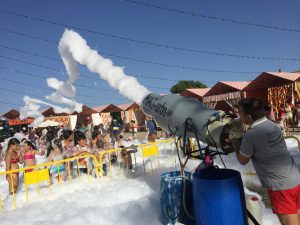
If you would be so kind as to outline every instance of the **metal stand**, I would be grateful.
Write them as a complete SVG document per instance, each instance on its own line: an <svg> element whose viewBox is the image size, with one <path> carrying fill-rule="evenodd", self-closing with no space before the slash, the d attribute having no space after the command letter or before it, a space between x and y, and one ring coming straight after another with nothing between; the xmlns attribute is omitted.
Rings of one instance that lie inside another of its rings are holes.
<svg viewBox="0 0 300 225"><path fill-rule="evenodd" d="M184 136L183 137L179 137L176 143L175 142L178 158L180 163L181 171L181 175L183 175L183 172L185 167L187 163L190 158L196 158L200 160L207 161L205 160L209 158L209 159L213 160L213 158L217 155L227 155L227 153L225 153L213 150L210 149L210 145L202 148L201 147L199 139L199 133L192 119L191 118L187 118L185 122ZM194 135L196 139L198 147L198 150L192 150L191 147L188 142L188 137L187 135L188 131L190 133L194 133ZM178 143L182 138L183 140L183 145L181 149L186 158L184 162L182 162L179 151ZM194 156L193 153L197 153L195 152L199 152L199 156ZM211 166L210 162L207 166ZM175 135L172 131L173 135ZM212 161L212 165L213 165L213 161Z"/></svg>
<svg viewBox="0 0 300 225"><path fill-rule="evenodd" d="M190 158L196 158L204 161L205 162L207 167L212 166L213 166L213 158L217 155L227 155L229 154L209 149L210 146L205 146L207 147L201 148L201 147L199 139L199 134L197 129L192 119L191 118L187 118L185 122L184 136L182 137L178 137L177 143L175 140L175 144L179 161L181 170L181 174L183 177L184 173L184 169L187 163ZM187 132L194 133L194 135L196 139L198 147L198 150L192 150L188 142ZM186 156L187 156L183 164L183 162L182 162L179 151L178 143L183 137L183 145L181 149ZM259 225L259 224L252 214L251 214L249 210L247 208L247 215L250 219L255 225ZM207 158L211 159L212 163L207 164L206 160ZM191 154L198 152L199 152L199 156L195 156ZM176 136L176 132L171 131L171 129L169 129L171 133L175 136Z"/></svg>

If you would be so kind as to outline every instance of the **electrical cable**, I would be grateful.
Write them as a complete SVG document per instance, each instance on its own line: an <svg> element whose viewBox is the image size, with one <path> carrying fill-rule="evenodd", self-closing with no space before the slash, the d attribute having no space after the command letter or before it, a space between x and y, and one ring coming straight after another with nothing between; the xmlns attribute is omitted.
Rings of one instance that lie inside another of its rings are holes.
<svg viewBox="0 0 300 225"><path fill-rule="evenodd" d="M187 15L195 17L199 17L211 20L222 22L227 22L242 25L248 26L257 27L265 29L270 29L278 31L284 31L291 32L300 33L300 30L291 28L287 28L276 26L267 25L254 23L250 22L237 20L207 15L194 12L192 12L176 9L161 6L143 2L132 0L122 0L122 2L135 4L138 5L146 7L154 8L159 10L168 11L173 13L177 13L183 15Z"/></svg>
<svg viewBox="0 0 300 225"><path fill-rule="evenodd" d="M245 55L233 54L229 53L217 52L205 50L193 49L169 45L160 43L141 40L131 38L122 36L95 31L87 28L84 28L61 23L45 19L39 17L35 17L17 13L5 10L0 9L0 13L4 13L6 14L15 16L20 17L24 19L36 21L53 25L65 28L71 28L85 32L90 33L104 37L108 37L116 39L118 39L150 46L153 46L163 48L176 50L181 51L197 53L216 56L240 58L255 60L272 60L295 61L300 61L300 58L275 57L255 56Z"/></svg>

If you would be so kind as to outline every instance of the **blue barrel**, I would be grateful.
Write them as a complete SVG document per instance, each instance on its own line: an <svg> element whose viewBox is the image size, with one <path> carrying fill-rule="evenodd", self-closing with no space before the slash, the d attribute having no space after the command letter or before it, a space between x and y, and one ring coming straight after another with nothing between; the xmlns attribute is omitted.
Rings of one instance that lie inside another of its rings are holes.
<svg viewBox="0 0 300 225"><path fill-rule="evenodd" d="M248 225L247 219L245 197L243 185L240 173L237 171L229 169L223 169L207 168L193 174L193 195L194 209L196 221L196 225Z"/></svg>
<svg viewBox="0 0 300 225"><path fill-rule="evenodd" d="M171 172L166 172L161 175L161 184L160 188L161 196L160 200L161 204L161 213L163 225L174 224L178 222L182 223L186 225L195 225L195 221L188 217L184 210L183 203L183 188L185 184L185 192L186 190L185 197L186 207L189 213L193 215L192 184L190 182L183 179L179 177L181 172L177 171L173 171ZM185 177L191 179L191 173L185 171Z"/></svg>

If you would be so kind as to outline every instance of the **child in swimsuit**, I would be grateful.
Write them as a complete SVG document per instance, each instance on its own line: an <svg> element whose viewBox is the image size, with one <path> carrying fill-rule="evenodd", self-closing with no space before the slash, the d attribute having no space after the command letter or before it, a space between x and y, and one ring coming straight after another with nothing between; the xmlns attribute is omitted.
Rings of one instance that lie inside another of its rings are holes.
<svg viewBox="0 0 300 225"><path fill-rule="evenodd" d="M64 130L62 133L63 140L62 141L62 146L65 156L65 158L71 158L72 156L72 152L74 148L74 140L73 142L74 137L73 132L70 130ZM68 171L72 171L73 165L73 161L68 161L70 162L66 163L66 170ZM66 176L72 176L68 172Z"/></svg>
<svg viewBox="0 0 300 225"><path fill-rule="evenodd" d="M72 152L72 157L80 156L91 153L91 151L87 144L86 136L82 133L81 133L77 135L75 146ZM88 166L86 161L85 158L82 158L78 160L78 164L75 160L73 169L80 169L78 170L82 173L86 173L87 175L87 166Z"/></svg>
<svg viewBox="0 0 300 225"><path fill-rule="evenodd" d="M133 153L137 152L136 146L135 148L134 146L132 150L130 150L123 145L123 135L120 135L119 137L118 144L118 148L122 148L122 152L121 150L120 155L122 159L124 162L126 168L128 167L129 170L134 173L135 171L135 169L132 163L132 160L131 153Z"/></svg>
<svg viewBox="0 0 300 225"><path fill-rule="evenodd" d="M36 164L35 159L35 155L41 155L41 156L45 154L45 151L39 152L33 144L29 141L25 141L23 144L24 155L24 159L25 167L29 167L37 165ZM26 172L30 172L34 170L35 169L28 169L24 171Z"/></svg>
<svg viewBox="0 0 300 225"><path fill-rule="evenodd" d="M70 130L64 130L63 133L63 138L64 140L62 142L62 146L67 158L70 158L72 155L72 150L74 149L73 136L73 132Z"/></svg>
<svg viewBox="0 0 300 225"><path fill-rule="evenodd" d="M96 157L99 161L100 160L99 156L100 158L101 153L105 151L104 148L104 142L102 141L102 137L100 131L94 131L92 137L92 146L93 153ZM103 157L102 155L102 165L103 175L106 176L107 171L108 157L106 153ZM100 138L101 136L101 140Z"/></svg>
<svg viewBox="0 0 300 225"><path fill-rule="evenodd" d="M54 139L52 142L52 148L48 151L47 156L48 162L53 162L62 160L64 157L61 141L60 139ZM59 163L61 164L56 164L51 166L50 171L51 177L54 182L55 178L58 182L60 180L65 181L65 168L64 163Z"/></svg>

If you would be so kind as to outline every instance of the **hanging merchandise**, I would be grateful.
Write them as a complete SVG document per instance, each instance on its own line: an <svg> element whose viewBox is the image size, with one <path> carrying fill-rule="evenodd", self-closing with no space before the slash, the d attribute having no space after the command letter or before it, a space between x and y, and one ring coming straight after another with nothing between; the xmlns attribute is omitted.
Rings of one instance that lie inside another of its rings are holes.
<svg viewBox="0 0 300 225"><path fill-rule="evenodd" d="M298 81L297 80L294 84L294 93L295 103L299 101L300 101L300 82Z"/></svg>
<svg viewBox="0 0 300 225"><path fill-rule="evenodd" d="M293 95L292 88L292 84L288 84L290 85L285 85L278 87L272 87L268 88L268 102L271 107L273 107L275 115L275 119L278 120L280 119L280 111L281 105L285 104L287 101L291 100Z"/></svg>

